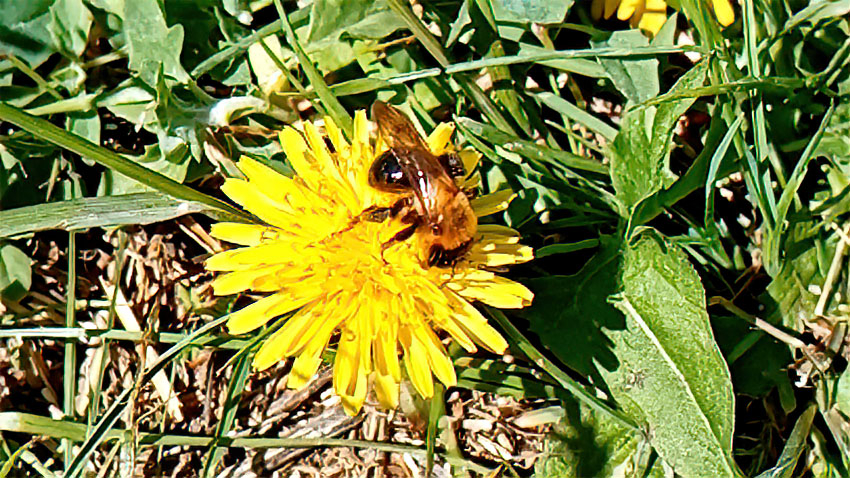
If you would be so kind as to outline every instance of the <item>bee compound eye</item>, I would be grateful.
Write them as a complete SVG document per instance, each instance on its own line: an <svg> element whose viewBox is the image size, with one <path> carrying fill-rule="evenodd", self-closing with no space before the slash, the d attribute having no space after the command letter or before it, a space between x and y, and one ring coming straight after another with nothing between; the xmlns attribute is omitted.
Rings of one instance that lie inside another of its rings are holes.
<svg viewBox="0 0 850 478"><path fill-rule="evenodd" d="M370 169L369 177L369 181L372 186L385 186L410 187L409 180L404 174L396 154L393 150L388 150L382 154L375 160Z"/></svg>

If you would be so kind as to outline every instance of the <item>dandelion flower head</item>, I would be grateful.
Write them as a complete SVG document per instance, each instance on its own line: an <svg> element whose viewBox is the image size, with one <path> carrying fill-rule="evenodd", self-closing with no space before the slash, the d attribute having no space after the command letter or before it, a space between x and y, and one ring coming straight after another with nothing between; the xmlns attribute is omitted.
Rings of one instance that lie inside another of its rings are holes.
<svg viewBox="0 0 850 478"><path fill-rule="evenodd" d="M405 226L398 217L379 222L354 220L368 207L392 205L400 195L376 190L367 183L370 165L388 147L382 139L373 136L364 110L355 114L353 139L349 142L330 118L324 121L326 139L314 123L305 123L301 131L289 126L279 134L284 153L295 174L290 178L257 161L245 157L237 163L246 179L228 178L221 191L266 224L219 223L212 226L212 236L240 246L213 256L206 263L208 270L224 272L213 281L214 294L225 295L251 291L266 296L232 314L226 324L231 333L242 334L257 329L273 319L289 314L282 326L263 343L253 360L254 369L263 370L288 357L295 357L287 382L292 389L304 386L317 371L326 348L338 336L333 366L333 387L348 414L357 414L365 401L370 384L383 407L396 408L404 369L417 393L426 398L433 395L435 377L446 386L456 385L455 369L438 334L441 330L471 354L478 345L495 353L503 353L508 344L471 302L478 301L498 308L519 308L530 305L533 295L525 286L496 274L493 270L532 259L532 249L519 243L519 233L502 225L479 224L471 250L452 268L424 267L427 248L419 234L386 248L381 246ZM500 191L470 201L478 217L504 211L513 196L511 191ZM454 150L450 143L453 127L441 123L425 141L434 155ZM472 171L481 155L466 149L457 153L468 171ZM475 187L477 175L467 175L461 187Z"/></svg>
<svg viewBox="0 0 850 478"><path fill-rule="evenodd" d="M591 12L594 19L604 18L608 20L616 11L618 19L622 21L629 20L632 28L639 28L647 31L653 35L657 34L667 20L667 0L592 0ZM710 4L717 20L724 27L731 25L735 18L731 0L706 0ZM672 4L675 8L677 2Z"/></svg>

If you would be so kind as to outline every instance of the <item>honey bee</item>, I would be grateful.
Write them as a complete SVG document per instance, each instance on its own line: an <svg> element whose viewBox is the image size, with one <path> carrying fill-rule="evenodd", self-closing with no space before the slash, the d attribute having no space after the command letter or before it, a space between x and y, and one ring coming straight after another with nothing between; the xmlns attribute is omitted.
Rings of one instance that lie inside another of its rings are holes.
<svg viewBox="0 0 850 478"><path fill-rule="evenodd" d="M376 101L371 108L372 119L377 125L379 135L390 147L372 163L369 173L369 185L379 190L400 194L401 198L389 207L372 207L363 212L368 221L382 222L392 217L399 217L406 226L382 245L384 250L396 243L408 240L417 230L428 248L425 263L427 267L452 267L471 247L477 227L477 218L470 205L468 193L457 185L456 179L464 177L464 169L459 157L454 152L437 156L431 152L408 118L397 109L381 101Z"/></svg>

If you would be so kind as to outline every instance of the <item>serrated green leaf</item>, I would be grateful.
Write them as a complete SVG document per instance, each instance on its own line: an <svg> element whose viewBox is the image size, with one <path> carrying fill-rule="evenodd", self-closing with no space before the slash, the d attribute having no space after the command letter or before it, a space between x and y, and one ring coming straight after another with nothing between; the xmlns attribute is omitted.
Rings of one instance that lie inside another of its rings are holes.
<svg viewBox="0 0 850 478"><path fill-rule="evenodd" d="M631 109L624 116L621 129L610 148L612 181L618 198L630 209L642 200L660 190L669 187L675 179L669 167L670 148L673 131L679 118L694 102L696 98L678 98L655 106L639 106ZM703 85L707 72L707 62L702 62L691 69L672 87L671 92L684 90Z"/></svg>
<svg viewBox="0 0 850 478"><path fill-rule="evenodd" d="M681 476L718 476L729 477L741 475L732 458L732 437L734 421L734 400L729 372L714 339L705 308L704 292L698 275L682 252L672 244L663 244L650 233L645 233L626 249L623 260L621 293L611 298L612 304L625 315L624 328L606 330L618 363L617 368L599 368L614 398L634 420L648 427L651 443L661 457Z"/></svg>
<svg viewBox="0 0 850 478"><path fill-rule="evenodd" d="M15 301L20 299L24 296L31 286L32 280L31 260L25 253L13 245L8 244L0 244L0 293L5 298Z"/></svg>
<svg viewBox="0 0 850 478"><path fill-rule="evenodd" d="M566 414L561 422L553 427L545 441L543 454L535 463L535 476L541 478L584 477L606 477L619 476L633 478L648 476L646 470L651 454L651 448L640 431L625 426L605 415L595 412L588 407L572 400L564 400L562 404ZM662 467L660 460L653 463L657 469Z"/></svg>
<svg viewBox="0 0 850 478"><path fill-rule="evenodd" d="M51 20L49 10L54 0L34 0L30 1L8 1L0 2L0 51L21 58L32 68L40 66L54 51L48 26Z"/></svg>
<svg viewBox="0 0 850 478"><path fill-rule="evenodd" d="M627 106L638 104L651 99L659 93L658 67L659 63L657 59L651 58L624 58L620 59L608 58L599 58L598 60L619 92L625 96L628 101ZM649 41L638 29L614 32L606 42L592 42L593 48L618 48L628 51L634 48L649 47Z"/></svg>
<svg viewBox="0 0 850 478"><path fill-rule="evenodd" d="M127 42L129 57L129 65L149 87L156 88L160 69L170 83L185 83L189 78L180 61L180 56L183 46L183 27L178 25L168 28L162 11L157 0L134 0L124 2L122 21Z"/></svg>
<svg viewBox="0 0 850 478"><path fill-rule="evenodd" d="M55 49L70 58L77 59L83 52L88 42L88 34L94 19L91 13L81 0L58 0L50 7L50 17L49 30Z"/></svg>
<svg viewBox="0 0 850 478"><path fill-rule="evenodd" d="M616 358L611 351L603 329L623 329L623 316L606 301L608 297L618 291L617 277L620 267L619 242L611 237L602 237L600 250L577 274L569 276L552 276L529 280L525 283L536 294L531 307L518 312L529 320L531 330L538 336L543 345L567 366L585 376L592 374L598 364L610 368L616 367ZM567 329L571 330L569 334L558 333Z"/></svg>
<svg viewBox="0 0 850 478"><path fill-rule="evenodd" d="M515 21L540 23L558 23L562 22L567 12L573 4L573 0L495 0L494 3L510 14Z"/></svg>

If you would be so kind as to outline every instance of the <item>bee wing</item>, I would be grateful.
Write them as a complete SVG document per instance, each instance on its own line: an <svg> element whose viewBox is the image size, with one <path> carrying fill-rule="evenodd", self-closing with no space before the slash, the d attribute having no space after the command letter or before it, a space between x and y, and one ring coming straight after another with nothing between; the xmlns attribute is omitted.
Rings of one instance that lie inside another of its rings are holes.
<svg viewBox="0 0 850 478"><path fill-rule="evenodd" d="M380 134L384 141L395 151L402 171L409 180L414 193L419 202L426 211L422 211L430 216L440 214L436 209L440 194L446 191L456 192L457 187L453 179L448 175L436 156L432 154L407 116L397 109L381 101L376 101L372 107L372 118L376 123Z"/></svg>
<svg viewBox="0 0 850 478"><path fill-rule="evenodd" d="M383 140L393 149L416 150L421 150L428 152L427 147L411 122L406 115L397 109L381 101L376 101L372 106L371 112L373 120L377 125L379 133Z"/></svg>

